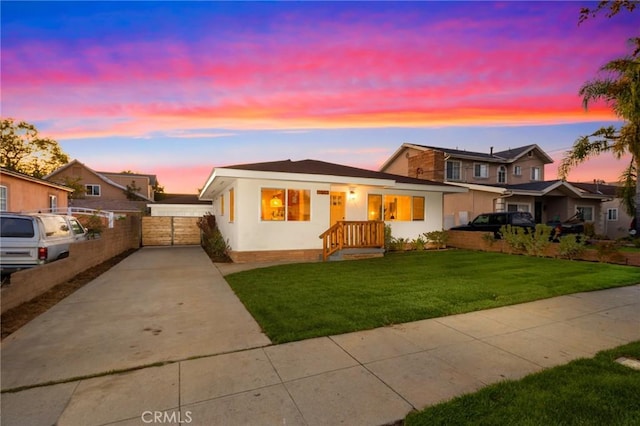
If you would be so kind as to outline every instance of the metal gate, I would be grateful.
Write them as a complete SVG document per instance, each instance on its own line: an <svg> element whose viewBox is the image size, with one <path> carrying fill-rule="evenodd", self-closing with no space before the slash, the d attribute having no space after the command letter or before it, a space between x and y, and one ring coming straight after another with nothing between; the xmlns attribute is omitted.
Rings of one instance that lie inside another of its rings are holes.
<svg viewBox="0 0 640 426"><path fill-rule="evenodd" d="M142 218L142 246L199 245L200 245L200 230L197 224L199 217L147 216Z"/></svg>

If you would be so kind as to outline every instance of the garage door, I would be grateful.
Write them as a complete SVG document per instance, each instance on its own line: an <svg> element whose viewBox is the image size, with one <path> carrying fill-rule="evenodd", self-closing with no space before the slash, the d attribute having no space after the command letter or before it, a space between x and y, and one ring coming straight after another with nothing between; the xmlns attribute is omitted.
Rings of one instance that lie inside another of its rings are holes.
<svg viewBox="0 0 640 426"><path fill-rule="evenodd" d="M149 246L191 245L200 245L200 230L197 225L198 217L154 217L148 216L142 218L142 246Z"/></svg>

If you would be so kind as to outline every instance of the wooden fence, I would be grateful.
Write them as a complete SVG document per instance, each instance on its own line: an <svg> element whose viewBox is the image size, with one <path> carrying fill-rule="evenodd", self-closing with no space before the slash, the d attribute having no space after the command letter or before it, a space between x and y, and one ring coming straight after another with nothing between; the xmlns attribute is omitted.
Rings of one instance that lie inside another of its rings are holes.
<svg viewBox="0 0 640 426"><path fill-rule="evenodd" d="M142 246L149 246L191 245L199 245L201 241L201 237L200 230L197 225L198 217L171 217L147 216L142 218Z"/></svg>

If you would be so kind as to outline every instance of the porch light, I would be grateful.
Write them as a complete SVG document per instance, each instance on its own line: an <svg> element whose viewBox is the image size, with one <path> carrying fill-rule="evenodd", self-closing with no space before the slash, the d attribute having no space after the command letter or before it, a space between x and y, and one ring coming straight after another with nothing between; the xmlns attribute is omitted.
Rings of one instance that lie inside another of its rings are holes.
<svg viewBox="0 0 640 426"><path fill-rule="evenodd" d="M355 200L356 196L355 190L354 188L350 188L349 190L348 197L349 200Z"/></svg>
<svg viewBox="0 0 640 426"><path fill-rule="evenodd" d="M270 201L270 206L273 208L277 208L282 207L282 200L276 195L274 195Z"/></svg>

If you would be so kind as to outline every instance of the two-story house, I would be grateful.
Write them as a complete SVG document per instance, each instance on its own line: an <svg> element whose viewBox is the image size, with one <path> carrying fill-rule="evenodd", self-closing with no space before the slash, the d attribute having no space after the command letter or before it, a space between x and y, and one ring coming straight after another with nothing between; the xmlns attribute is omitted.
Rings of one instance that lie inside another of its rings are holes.
<svg viewBox="0 0 640 426"><path fill-rule="evenodd" d="M154 199L154 188L156 184L156 175L150 175L127 173L97 172L76 159L45 176L46 180L77 188L69 202L69 206L120 212L146 210L146 205Z"/></svg>
<svg viewBox="0 0 640 426"><path fill-rule="evenodd" d="M405 143L381 166L381 171L417 178L449 183L469 188L467 193L447 194L444 198L444 228L465 224L481 213L497 211L528 211L533 215L537 223L544 223L554 220L566 221L580 211L586 221L594 222L600 214L600 203L609 197L603 194L594 193L561 180L546 181L544 175L545 165L553 163L552 159L536 144L494 152L492 147L486 152L477 152Z"/></svg>

